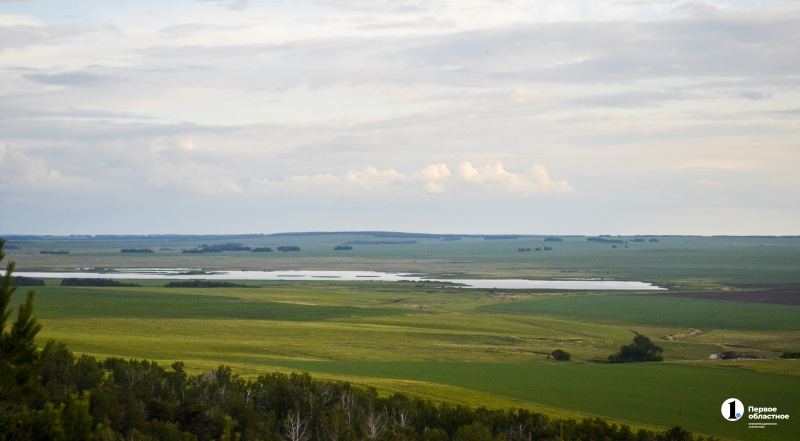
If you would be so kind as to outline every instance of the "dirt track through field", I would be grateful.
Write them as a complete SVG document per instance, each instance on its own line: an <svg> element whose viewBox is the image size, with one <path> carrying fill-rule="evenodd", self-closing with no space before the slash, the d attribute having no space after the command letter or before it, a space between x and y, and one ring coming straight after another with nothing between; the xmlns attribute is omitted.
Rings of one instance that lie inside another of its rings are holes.
<svg viewBox="0 0 800 441"><path fill-rule="evenodd" d="M704 300L714 300L757 303L776 304L800 306L800 284L740 284L731 286L738 291L680 293L678 292L666 292L655 294L656 296L678 298L686 298Z"/></svg>

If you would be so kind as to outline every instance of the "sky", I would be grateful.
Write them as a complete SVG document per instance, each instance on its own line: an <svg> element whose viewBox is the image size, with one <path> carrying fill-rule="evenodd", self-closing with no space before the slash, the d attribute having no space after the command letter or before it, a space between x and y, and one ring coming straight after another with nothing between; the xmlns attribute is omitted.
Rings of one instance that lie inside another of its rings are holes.
<svg viewBox="0 0 800 441"><path fill-rule="evenodd" d="M288 1L210 0L113 2L93 1L0 1L0 234L203 234L370 230L442 233L800 235L800 1L726 1L706 3L677 1L355 0L304 0Z"/></svg>

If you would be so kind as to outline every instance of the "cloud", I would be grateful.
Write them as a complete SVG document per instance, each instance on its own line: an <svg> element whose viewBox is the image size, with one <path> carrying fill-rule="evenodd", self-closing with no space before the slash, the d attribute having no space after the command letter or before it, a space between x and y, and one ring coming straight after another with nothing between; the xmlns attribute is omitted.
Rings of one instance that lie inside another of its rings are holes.
<svg viewBox="0 0 800 441"><path fill-rule="evenodd" d="M402 14L421 12L426 12L437 6L438 1L424 0L311 0L315 3L339 9L352 10L363 12L377 13Z"/></svg>
<svg viewBox="0 0 800 441"><path fill-rule="evenodd" d="M696 183L701 186L706 188L710 188L719 189L724 188L724 184L720 182L716 181L704 180L697 180Z"/></svg>
<svg viewBox="0 0 800 441"><path fill-rule="evenodd" d="M355 172L351 171L339 176L328 173L320 173L312 175L296 175L283 180L273 180L262 178L254 178L250 180L254 191L265 193L310 193L314 194L380 196L390 193L402 192L405 188L403 186L408 180L406 176L393 169L379 170L372 166L368 166L364 170Z"/></svg>
<svg viewBox="0 0 800 441"><path fill-rule="evenodd" d="M684 161L677 166L678 169L715 169L730 170L745 169L752 165L744 161L732 158L695 157Z"/></svg>
<svg viewBox="0 0 800 441"><path fill-rule="evenodd" d="M553 181L544 166L538 165L533 166L526 175L517 174L506 171L501 164L487 165L477 168L473 167L470 162L463 162L458 168L458 174L464 181L493 189L497 189L512 193L526 194L552 192L564 193L573 190L566 181Z"/></svg>
<svg viewBox="0 0 800 441"><path fill-rule="evenodd" d="M720 8L716 6L701 2L687 2L675 7L674 11L679 12L687 13L697 17L707 17L712 16L716 14L720 11Z"/></svg>
<svg viewBox="0 0 800 441"><path fill-rule="evenodd" d="M230 10L236 10L234 11L243 10L249 8L253 3L249 0L198 0L198 1L214 3L220 6Z"/></svg>
<svg viewBox="0 0 800 441"><path fill-rule="evenodd" d="M64 39L81 35L89 32L86 28L73 25L46 25L34 18L28 16L10 15L0 15L0 51L7 49L21 49L35 45L52 44Z"/></svg>
<svg viewBox="0 0 800 441"><path fill-rule="evenodd" d="M725 182L721 197L743 187L783 200L777 209L800 205L795 166L799 162L797 104L800 100L800 9L743 5L716 10L697 4L672 12L676 3L642 2L634 7L603 3L491 2L457 3L434 0L313 0L309 2L209 2L188 8L169 4L151 11L138 3L106 9L102 19L87 13L72 18L58 11L39 15L34 3L13 5L29 15L0 16L0 138L6 143L0 170L4 200L32 193L40 200L53 193L66 201L87 196L101 204L130 199L144 201L142 211L178 198L200 206L218 201L249 208L284 200L301 207L318 197L339 207L364 197L371 202L331 211L341 216L400 201L410 216L425 220L426 207L459 207L480 195L485 203L537 197L537 206L552 201L550 214L574 209L558 197L538 197L578 189L568 198L578 212L600 204L608 208L605 225L620 225L617 219L635 219L643 209L666 210L648 205L664 188L677 188L672 208L702 205L698 180ZM563 217L583 231L579 215ZM247 6L244 15L222 10Z"/></svg>
<svg viewBox="0 0 800 441"><path fill-rule="evenodd" d="M65 175L61 171L49 166L43 157L31 157L18 149L8 148L3 144L0 150L0 189L18 194L40 194L44 193L62 195L79 194L97 194L104 190L106 191L117 187L112 183L106 181L107 186L94 182L86 177Z"/></svg>
<svg viewBox="0 0 800 441"><path fill-rule="evenodd" d="M37 83L48 85L72 86L81 87L88 87L101 85L111 79L107 76L97 75L86 72L65 72L67 73L45 74L33 74L23 75L24 78Z"/></svg>
<svg viewBox="0 0 800 441"><path fill-rule="evenodd" d="M291 185L304 185L308 186L309 184L314 185L327 185L339 183L341 179L329 173L324 174L318 174L311 176L294 176L289 178L288 183Z"/></svg>
<svg viewBox="0 0 800 441"><path fill-rule="evenodd" d="M178 141L178 146L182 149L186 151L191 151L196 149L196 147L193 141L192 140L187 138L188 139L182 139Z"/></svg>
<svg viewBox="0 0 800 441"><path fill-rule="evenodd" d="M406 177L393 169L379 171L372 166L368 166L364 171L358 172L348 172L345 177L347 182L365 187L379 185L385 185L405 180Z"/></svg>
<svg viewBox="0 0 800 441"><path fill-rule="evenodd" d="M423 186L423 187L427 192L432 193L443 193L446 189L441 185L434 182L428 182L428 183Z"/></svg>
<svg viewBox="0 0 800 441"><path fill-rule="evenodd" d="M306 192L373 196L401 195L410 196L418 195L422 192L437 194L447 193L458 194L479 192L489 194L526 194L552 192L564 193L572 189L566 181L553 182L544 166L536 165L524 176L506 172L500 164L475 169L469 162L463 162L458 169L457 179L445 187L444 182L451 178L451 174L446 164L429 164L424 168L408 175L402 174L393 169L380 170L370 165L362 171L352 172L339 176L328 173L322 174L293 176L285 180L254 179L250 180L256 191L272 193L277 192L302 193ZM480 184L481 188L470 187L471 184Z"/></svg>
<svg viewBox="0 0 800 441"><path fill-rule="evenodd" d="M43 24L40 20L34 17L27 15L18 15L0 14L0 27L17 26L42 26ZM4 1L0 1L1 4Z"/></svg>
<svg viewBox="0 0 800 441"><path fill-rule="evenodd" d="M429 164L423 169L414 173L411 178L429 181L434 181L446 179L451 176L450 170L448 169L447 165L442 163L443 164Z"/></svg>
<svg viewBox="0 0 800 441"><path fill-rule="evenodd" d="M411 178L417 180L426 181L428 182L422 186L424 190L429 193L441 193L445 192L446 188L441 181L447 180L451 175L450 171L446 164L443 163L439 164L429 164L423 169L416 172L411 175Z"/></svg>
<svg viewBox="0 0 800 441"><path fill-rule="evenodd" d="M740 95L745 98L752 100L760 100L772 98L773 94L769 93L763 93L759 91L743 91Z"/></svg>
<svg viewBox="0 0 800 441"><path fill-rule="evenodd" d="M361 24L355 26L357 29L368 30L402 29L405 28L426 28L447 29L456 27L456 22L452 19L439 19L432 17L424 17L413 20L393 20Z"/></svg>

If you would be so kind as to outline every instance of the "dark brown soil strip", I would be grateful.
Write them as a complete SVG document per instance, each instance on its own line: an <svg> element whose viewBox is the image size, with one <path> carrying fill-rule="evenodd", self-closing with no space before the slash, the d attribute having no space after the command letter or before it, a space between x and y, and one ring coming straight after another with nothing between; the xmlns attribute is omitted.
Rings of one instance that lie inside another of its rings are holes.
<svg viewBox="0 0 800 441"><path fill-rule="evenodd" d="M730 286L736 291L710 292L667 292L652 294L653 295L664 297L698 299L703 300L713 300L758 303L800 306L800 284L739 284Z"/></svg>

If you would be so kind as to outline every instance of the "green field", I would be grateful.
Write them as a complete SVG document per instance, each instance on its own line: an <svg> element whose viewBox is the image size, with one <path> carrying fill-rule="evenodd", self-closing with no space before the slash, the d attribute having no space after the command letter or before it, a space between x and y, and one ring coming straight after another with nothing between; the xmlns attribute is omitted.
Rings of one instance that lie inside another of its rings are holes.
<svg viewBox="0 0 800 441"><path fill-rule="evenodd" d="M36 310L44 327L40 337L61 340L77 353L153 359L165 364L181 359L196 373L225 362L246 376L277 370L309 370L324 378L344 379L390 392L400 391L436 400L479 406L520 406L557 416L597 416L647 427L683 426L691 431L742 440L792 440L800 430L797 418L764 430L748 430L746 420L731 424L720 417L721 401L735 396L747 405L774 406L793 415L800 413L800 361L778 359L784 351L800 351L800 307L656 297L650 293L625 293L449 289L436 284L375 282L245 282L258 288L163 288L164 281L142 281L138 288L59 287L58 280L47 280L48 286L37 289ZM553 244L553 252L517 252L517 247L543 246L542 237L499 241L469 238L451 242L422 239L416 244L356 247L345 255L332 251L332 245L365 238L361 235L322 235L302 237L263 237L240 241L251 246L298 245L301 253L218 253L206 255L181 254L180 249L227 240L135 243L73 240L20 242L8 256L19 262L19 270L43 269L172 267L212 269L360 269L425 272L443 277L517 277L540 278L595 277L651 281L677 290L698 291L739 288L724 286L731 283L800 282L800 241L796 238L728 238L660 237L658 243L629 243L616 249L574 236ZM615 365L602 362L633 338L634 332L646 335L664 349L664 363ZM759 358L751 360L710 361L709 354L733 351ZM547 358L555 348L572 353L572 361L560 364ZM121 255L118 249L154 247L153 255ZM69 249L69 255L38 255L38 249ZM22 287L13 301L21 301Z"/></svg>
<svg viewBox="0 0 800 441"><path fill-rule="evenodd" d="M719 329L765 331L800 331L800 307L783 305L699 300L657 297L651 295L643 296L626 295L622 296L606 295L598 296L572 296L492 305L490 309L500 311L614 321L631 324L642 324L671 327L686 327L702 329Z"/></svg>
<svg viewBox="0 0 800 441"><path fill-rule="evenodd" d="M780 430L749 432L716 417L720 406L712 404L730 397L791 407L800 393L800 363L778 359L779 351L798 346L798 331L707 328L699 335L669 341L667 337L689 332L690 328L673 324L645 325L626 315L599 318L530 313L508 313L496 308L533 303L586 302L586 309L595 310L596 302L652 298L607 295L522 294L523 299L509 303L510 294L433 288L424 284L341 282L278 283L258 288L174 289L158 287L156 282L140 288L44 287L37 296L38 314L46 328L42 335L64 341L74 350L95 355L147 358L163 361L182 360L198 371L225 362L245 373L253 374L274 369L299 369L449 401L488 405L498 399L512 400L555 415L593 415L650 426L665 427L680 424L690 430L741 439L789 439L795 424L784 424ZM666 363L638 365L597 364L633 337L629 328L650 336L665 349ZM708 353L744 347L765 359L752 361L708 362ZM571 363L548 362L547 354L559 347L573 354ZM700 309L711 324L718 310ZM654 306L654 315L664 310L661 303L643 303ZM694 300L666 299L691 304ZM466 396L464 391L487 394ZM444 386L457 388L438 392Z"/></svg>
<svg viewBox="0 0 800 441"><path fill-rule="evenodd" d="M39 317L43 319L72 318L135 318L158 319L231 319L294 321L315 321L351 317L365 317L406 314L407 310L383 308L364 308L349 306L340 306L286 303L249 299L236 296L237 290L228 290L231 295L202 295L182 293L174 293L175 289L146 291L142 290L113 288L88 289L79 287L44 287L37 290L37 302L40 312Z"/></svg>
<svg viewBox="0 0 800 441"><path fill-rule="evenodd" d="M720 418L721 402L735 396L745 403L761 403L764 396L769 396L770 406L789 412L798 408L797 398L800 391L800 377L763 374L753 372L721 371L670 364L649 365L637 364L618 365L541 363L529 364L485 363L345 363L293 362L280 365L302 370L369 377L408 379L468 388L562 408L655 425L692 427L697 431L735 438L742 435L746 420L732 423ZM797 425L779 424L781 430L750 434L747 439L795 439Z"/></svg>

